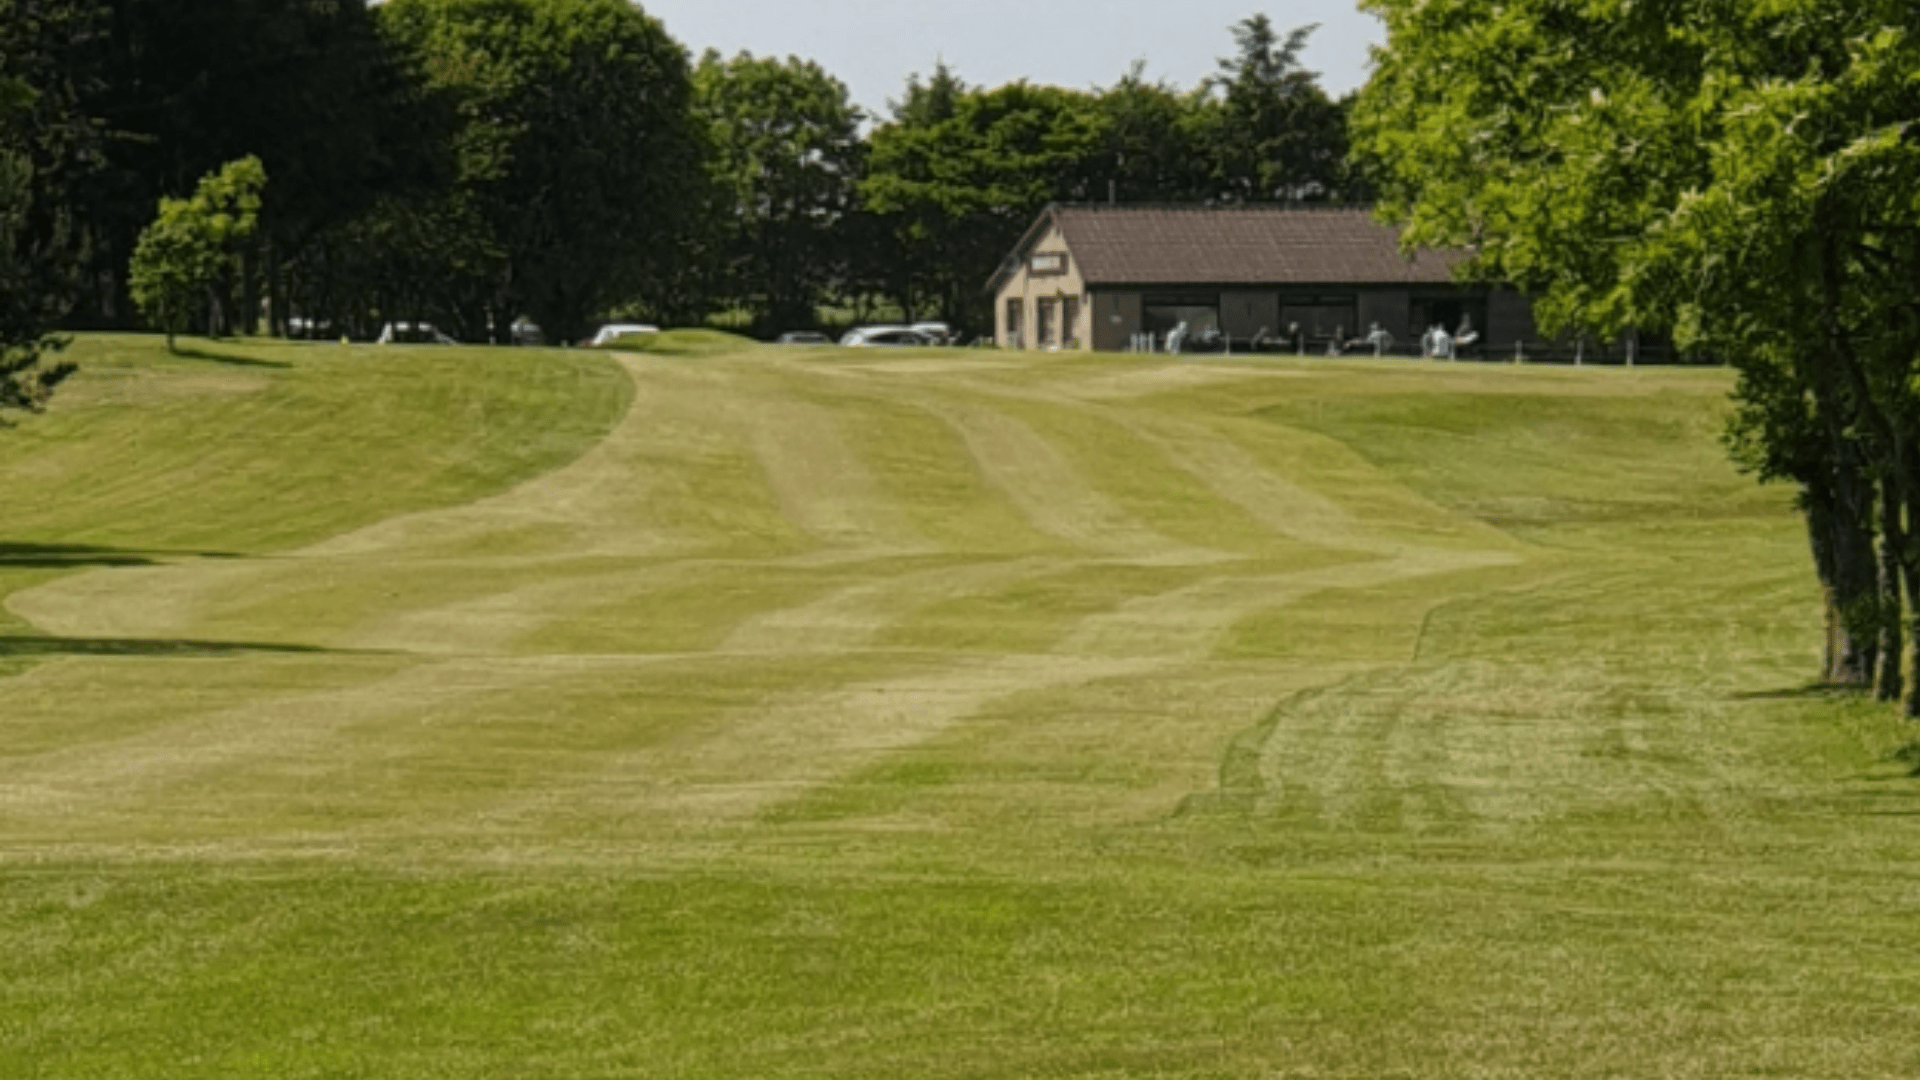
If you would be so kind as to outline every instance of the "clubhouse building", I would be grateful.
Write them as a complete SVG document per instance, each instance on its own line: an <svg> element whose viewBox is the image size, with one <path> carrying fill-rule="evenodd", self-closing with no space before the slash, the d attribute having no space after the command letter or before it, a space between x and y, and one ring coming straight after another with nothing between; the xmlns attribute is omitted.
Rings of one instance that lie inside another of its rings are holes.
<svg viewBox="0 0 1920 1080"><path fill-rule="evenodd" d="M1230 206L1054 205L1042 212L988 285L994 296L996 339L1002 348L1118 351L1165 348L1170 335L1185 348L1261 349L1323 355L1366 338L1377 328L1393 337L1392 353L1419 353L1423 334L1437 324L1453 335L1467 325L1484 355L1551 350L1535 328L1530 301L1512 289L1461 283L1454 274L1468 253L1456 250L1401 251L1397 230L1374 221L1369 208L1280 205Z"/></svg>

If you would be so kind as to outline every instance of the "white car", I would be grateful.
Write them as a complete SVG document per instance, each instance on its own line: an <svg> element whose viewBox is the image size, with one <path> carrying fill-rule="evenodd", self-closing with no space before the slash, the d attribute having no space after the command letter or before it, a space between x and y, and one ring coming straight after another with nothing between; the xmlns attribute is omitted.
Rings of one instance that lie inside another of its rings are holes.
<svg viewBox="0 0 1920 1080"><path fill-rule="evenodd" d="M932 338L918 330L905 326L872 326L856 328L849 331L840 339L839 344L844 347L921 347L937 344Z"/></svg>
<svg viewBox="0 0 1920 1080"><path fill-rule="evenodd" d="M643 324L612 323L602 326L592 339L588 343L588 347L603 347L612 343L618 338L627 335L656 334L660 332L659 326Z"/></svg>
<svg viewBox="0 0 1920 1080"><path fill-rule="evenodd" d="M929 339L931 343L937 345L944 345L953 343L953 332L946 322L931 321L913 323L909 328Z"/></svg>
<svg viewBox="0 0 1920 1080"><path fill-rule="evenodd" d="M454 339L427 322L416 322L398 321L385 324L377 340L378 344L400 343L450 345L458 344Z"/></svg>

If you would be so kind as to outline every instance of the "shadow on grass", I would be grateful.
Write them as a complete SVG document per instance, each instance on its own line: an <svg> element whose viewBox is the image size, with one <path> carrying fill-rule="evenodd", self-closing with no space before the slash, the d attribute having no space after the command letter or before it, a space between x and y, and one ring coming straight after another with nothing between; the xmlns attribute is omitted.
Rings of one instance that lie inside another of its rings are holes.
<svg viewBox="0 0 1920 1080"><path fill-rule="evenodd" d="M199 360L231 366L264 368L287 369L293 366L290 362L211 352L198 347L182 345L172 352L171 356L182 359Z"/></svg>
<svg viewBox="0 0 1920 1080"><path fill-rule="evenodd" d="M1761 691L1752 691L1733 694L1731 700L1741 701L1838 699L1862 696L1871 692L1871 687L1860 687L1814 682L1800 686Z"/></svg>
<svg viewBox="0 0 1920 1080"><path fill-rule="evenodd" d="M235 553L222 552L142 551L81 544L0 543L0 568L56 569L86 567L131 567L156 565L158 558L207 558L227 559L243 557Z"/></svg>
<svg viewBox="0 0 1920 1080"><path fill-rule="evenodd" d="M1908 767L1908 776L1920 779L1920 738L1909 742L1895 750L1888 755L1888 760L1904 765Z"/></svg>
<svg viewBox="0 0 1920 1080"><path fill-rule="evenodd" d="M1898 788L1889 788L1871 793L1871 797L1857 798L1857 814L1864 817L1920 817L1920 793L1912 786L1902 782ZM1916 774L1901 779L1913 779L1920 775Z"/></svg>
<svg viewBox="0 0 1920 1080"><path fill-rule="evenodd" d="M315 646L241 642L226 642L179 639L74 638L26 635L0 635L0 660L16 657L37 658L67 656L170 657L219 657L255 654L295 654L304 655L331 654L337 651Z"/></svg>

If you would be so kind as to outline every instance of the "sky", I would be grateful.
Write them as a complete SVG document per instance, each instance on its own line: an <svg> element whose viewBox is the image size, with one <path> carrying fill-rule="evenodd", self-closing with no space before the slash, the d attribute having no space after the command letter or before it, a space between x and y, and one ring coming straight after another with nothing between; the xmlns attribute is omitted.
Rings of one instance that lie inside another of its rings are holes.
<svg viewBox="0 0 1920 1080"><path fill-rule="evenodd" d="M910 74L928 75L940 59L969 85L995 87L1017 80L1081 89L1114 84L1136 60L1146 60L1148 77L1188 89L1217 69L1216 60L1234 53L1230 26L1263 11L1283 34L1294 27L1319 23L1302 58L1307 69L1320 72L1322 87L1337 97L1366 81L1369 45L1384 44L1384 25L1356 8L1354 0L1302 0L1262 6L1254 0L950 0L639 0L696 59L710 47L729 57L743 50L759 56L796 56L814 61L848 86L851 98L872 117L884 117L888 100L898 100Z"/></svg>

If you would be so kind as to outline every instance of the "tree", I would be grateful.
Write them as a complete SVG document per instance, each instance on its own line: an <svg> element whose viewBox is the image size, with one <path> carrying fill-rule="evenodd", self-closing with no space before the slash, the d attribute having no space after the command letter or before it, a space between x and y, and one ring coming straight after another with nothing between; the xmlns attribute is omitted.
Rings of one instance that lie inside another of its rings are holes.
<svg viewBox="0 0 1920 1080"><path fill-rule="evenodd" d="M1797 0L1750 6L1691 0L1652 3L1461 0L1445 4L1373 0L1390 34L1356 116L1361 144L1383 167L1389 213L1407 224L1408 243L1475 244L1477 271L1535 289L1545 328L1612 333L1634 326L1670 326L1680 344L1718 354L1741 369L1741 411L1732 439L1760 474L1800 481L1818 568L1842 623L1863 636L1887 632L1903 588L1908 611L1920 614L1920 549L1911 541L1920 509L1920 410L1911 375L1920 353L1920 311L1905 284L1920 268L1919 91L1910 76L1920 65L1908 4L1879 0L1843 5ZM1861 602L1860 543L1876 529L1882 541L1879 595ZM1898 675L1898 639L1889 634L1875 651L1883 674Z"/></svg>
<svg viewBox="0 0 1920 1080"><path fill-rule="evenodd" d="M159 198L185 196L200 177L242 156L256 155L275 179L276 198L262 219L261 264L245 266L241 284L250 309L260 286L273 297L276 322L285 318L279 267L294 261L317 234L357 213L416 164L420 149L434 144L399 98L406 86L374 31L368 0L114 0L12 0L17 3L87 9L84 33L61 32L49 48L52 62L77 89L80 108L101 136L95 168L64 183L78 235L90 253L78 320L94 325L124 325L131 315L125 275L134 245Z"/></svg>
<svg viewBox="0 0 1920 1080"><path fill-rule="evenodd" d="M910 74L902 99L887 102L892 123L909 128L929 128L951 119L957 114L961 100L972 88L942 60L937 59L933 75L924 83L917 72Z"/></svg>
<svg viewBox="0 0 1920 1080"><path fill-rule="evenodd" d="M46 357L62 348L65 340L50 333L60 309L59 297L47 295L48 283L38 271L49 254L33 241L29 228L34 209L31 158L16 146L0 140L0 410L41 411L55 387L75 370L71 363L45 363ZM23 81L0 79L0 120L18 116L33 98Z"/></svg>
<svg viewBox="0 0 1920 1080"><path fill-rule="evenodd" d="M377 8L380 25L430 97L443 103L459 121L452 138L459 201L470 206L502 256L487 312L498 333L523 309L559 340L579 337L595 314L644 294L675 268L677 239L698 206L702 178L701 147L691 116L687 55L654 20L623 0L391 0Z"/></svg>
<svg viewBox="0 0 1920 1080"><path fill-rule="evenodd" d="M809 61L758 59L745 52L728 61L709 50L694 73L695 109L709 131L709 170L722 206L720 251L726 293L754 311L762 328L811 326L829 290L843 279L848 258L845 229L862 163L861 112L849 102L846 86Z"/></svg>
<svg viewBox="0 0 1920 1080"><path fill-rule="evenodd" d="M1705 180L1682 195L1639 246L1624 286L1640 294L1670 298L1680 337L1721 351L1748 373L1767 363L1782 368L1821 420L1827 438L1812 478L1804 478L1811 530L1819 532L1821 503L1835 508L1846 531L1880 535L1879 595L1867 600L1844 562L1822 573L1854 635L1876 636L1883 698L1901 691L1900 609L1920 620L1920 551L1912 542L1920 508L1920 402L1911 378L1920 355L1920 309L1902 281L1920 271L1920 209L1911 196L1920 177L1920 93L1911 82L1920 54L1904 4L1863 3L1844 9L1795 1L1752 12L1698 11L1688 29L1703 51L1698 88L1686 102L1687 112L1711 118ZM1908 715L1920 712L1920 696L1909 696ZM1752 378L1743 378L1743 395L1751 397ZM1790 432L1771 441L1792 445Z"/></svg>
<svg viewBox="0 0 1920 1080"><path fill-rule="evenodd" d="M1215 129L1205 88L1185 93L1163 81L1148 81L1144 62L1137 62L1114 85L1098 92L1097 106L1104 118L1105 141L1099 153L1098 172L1108 183L1105 191L1096 189L1095 196L1109 195L1121 202L1184 202L1204 200L1215 193L1210 143Z"/></svg>
<svg viewBox="0 0 1920 1080"><path fill-rule="evenodd" d="M186 329L195 313L204 310L211 332L219 334L224 327L225 296L238 269L241 245L256 232L266 175L259 159L247 156L202 179L191 199L161 199L157 216L139 238L129 271L133 298L147 319L165 331L169 350L174 350L176 335Z"/></svg>
<svg viewBox="0 0 1920 1080"><path fill-rule="evenodd" d="M1205 108L1202 114L1212 154L1216 196L1235 202L1324 200L1337 194L1348 150L1344 112L1319 86L1317 74L1301 67L1300 55L1317 25L1298 27L1281 39L1267 15L1257 14L1231 28L1238 54L1219 60L1219 71L1204 87L1220 93L1217 108Z"/></svg>
<svg viewBox="0 0 1920 1080"><path fill-rule="evenodd" d="M74 365L52 359L66 344L54 331L71 308L82 281L85 252L74 225L68 188L94 167L99 143L96 130L79 106L81 80L66 64L67 51L91 36L99 14L91 5L55 0L0 0L0 412L42 410L56 386L73 373Z"/></svg>
<svg viewBox="0 0 1920 1080"><path fill-rule="evenodd" d="M1103 144L1105 119L1089 94L1017 82L991 91L969 91L960 96L950 117L929 124L895 121L873 132L868 172L860 187L864 206L887 219L906 259L907 274L898 283L901 306L910 315L923 308L944 316L964 332L987 322L982 286L1040 209L1052 201L1086 201L1097 187L1098 151Z"/></svg>

